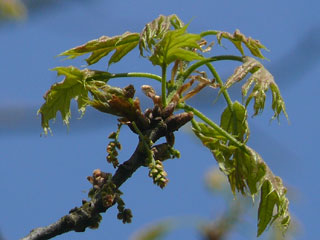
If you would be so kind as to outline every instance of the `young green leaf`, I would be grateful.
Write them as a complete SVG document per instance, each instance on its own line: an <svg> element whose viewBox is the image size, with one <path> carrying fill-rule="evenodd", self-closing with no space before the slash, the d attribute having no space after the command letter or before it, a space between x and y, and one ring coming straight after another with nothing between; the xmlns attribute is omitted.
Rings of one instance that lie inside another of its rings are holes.
<svg viewBox="0 0 320 240"><path fill-rule="evenodd" d="M227 138L224 136L218 133L217 131L206 124L194 121L192 122L193 126L192 130L207 148L209 148L219 165L220 170L226 174L227 175L228 175L234 171L234 165L230 158L233 154L236 149L237 148L233 146L229 146L225 143L227 142Z"/></svg>
<svg viewBox="0 0 320 240"><path fill-rule="evenodd" d="M233 103L232 108L232 112L228 106L224 111L221 116L221 127L228 132L235 136L238 140L242 142L246 142L248 140L250 133L247 120L247 112L244 106L238 102L237 101Z"/></svg>
<svg viewBox="0 0 320 240"><path fill-rule="evenodd" d="M85 61L90 65L91 65L97 62L102 58L108 55L111 51L115 50L108 63L110 65L119 61L127 54L136 47L139 42L140 37L138 33L133 33L127 32L122 35L111 37L103 36L98 39L92 40L88 42L83 45L73 48L62 53L58 56L68 56L68 59L72 59L87 53L92 53Z"/></svg>
<svg viewBox="0 0 320 240"><path fill-rule="evenodd" d="M244 57L243 60L244 63L236 69L233 75L228 78L225 85L222 89L227 89L235 83L240 81L245 78L248 73L252 74L247 81L242 87L242 96L246 97L251 86L254 84L252 91L247 98L245 104L247 107L251 100L254 99L254 116L262 112L263 111L266 97L266 92L270 89L272 93L272 108L274 112L272 119L277 118L278 120L282 111L288 120L288 116L285 109L285 105L284 101L281 96L280 91L272 75L260 62L253 58L249 57Z"/></svg>
<svg viewBox="0 0 320 240"><path fill-rule="evenodd" d="M38 111L38 114L41 114L41 122L45 135L50 131L49 122L51 119L55 119L57 112L60 112L64 123L67 125L69 124L69 118L71 117L70 108L70 103L72 99L76 100L78 104L78 109L83 115L85 111L86 107L88 103L88 86L90 81L99 80L106 81L110 78L110 73L101 71L95 71L87 69L81 70L72 66L67 67L57 67L52 70L56 70L58 75L64 75L65 77L63 81L53 84L44 96L45 103L41 107Z"/></svg>
<svg viewBox="0 0 320 240"><path fill-rule="evenodd" d="M71 115L70 110L70 102L75 97L78 103L78 109L84 114L86 106L86 101L88 97L88 92L85 88L85 79L94 74L89 70L80 70L77 68L70 66L68 67L58 67L52 70L56 70L58 75L62 75L66 76L64 80L51 86L50 90L44 95L45 102L38 111L38 114L41 114L41 123L46 135L50 129L49 124L49 120L55 119L58 111L60 112L62 116L63 121L67 126L69 123L69 119Z"/></svg>
<svg viewBox="0 0 320 240"><path fill-rule="evenodd" d="M139 47L141 56L144 56L143 51L144 53L144 50L148 52L153 53L153 46L159 41L163 38L164 34L170 30L172 26L176 29L178 29L182 28L184 24L183 23L176 15L172 15L166 16L160 15L160 16L151 22L147 24L146 25L140 35Z"/></svg>
<svg viewBox="0 0 320 240"><path fill-rule="evenodd" d="M182 28L175 30L171 30L165 33L164 37L155 45L153 55L148 59L155 65L161 65L159 66L167 65L174 61L178 59L184 61L200 60L204 58L193 51L193 49L200 49L198 42L201 38L199 34L194 34L186 33L187 25Z"/></svg>
<svg viewBox="0 0 320 240"><path fill-rule="evenodd" d="M258 229L257 236L260 236L267 227L267 226L272 224L276 219L284 232L287 229L290 223L290 216L288 210L288 206L289 202L285 195L286 193L286 188L283 186L282 181L279 177L274 176L272 172L268 169L267 176L261 188L261 198L258 211Z"/></svg>
<svg viewBox="0 0 320 240"><path fill-rule="evenodd" d="M255 56L263 59L265 58L262 54L260 50L261 49L268 49L263 45L261 44L259 40L251 39L253 38L249 37L248 38L237 29L233 34L233 35L227 32L223 32L223 31L218 32L216 36L217 36L218 43L221 44L222 37L223 38L230 40L240 52L243 56L244 55L244 51L242 45L243 42L249 50L250 50L251 54Z"/></svg>

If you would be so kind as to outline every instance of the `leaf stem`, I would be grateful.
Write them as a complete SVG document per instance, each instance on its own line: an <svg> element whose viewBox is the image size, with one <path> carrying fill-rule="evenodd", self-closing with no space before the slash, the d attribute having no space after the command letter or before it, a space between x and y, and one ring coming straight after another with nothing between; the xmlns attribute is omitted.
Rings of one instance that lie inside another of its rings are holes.
<svg viewBox="0 0 320 240"><path fill-rule="evenodd" d="M166 107L166 80L167 70L167 66L168 65L164 64L162 66L162 75L161 84L162 82L161 87L161 95L162 103L163 107Z"/></svg>
<svg viewBox="0 0 320 240"><path fill-rule="evenodd" d="M184 72L183 77L185 81L192 73L194 71L201 66L214 61L230 60L234 61L238 61L243 62L243 57L231 55L218 55L220 56L216 56L208 58L205 59L197 62L193 64Z"/></svg>
<svg viewBox="0 0 320 240"><path fill-rule="evenodd" d="M128 73L122 73L110 74L108 77L109 79L114 78L131 77L137 77L153 79L159 81L157 82L161 82L162 80L162 78L158 75L149 73L139 72L130 72Z"/></svg>
<svg viewBox="0 0 320 240"><path fill-rule="evenodd" d="M227 138L231 143L240 148L246 151L247 151L246 146L242 143L240 142L230 134L214 122L208 118L202 113L198 110L184 103L179 103L178 108L184 109L185 111L190 112L190 111L192 112L203 121L218 132L223 136Z"/></svg>
<svg viewBox="0 0 320 240"><path fill-rule="evenodd" d="M202 32L199 34L202 38L203 37L210 35L216 35L221 31L213 30L209 30L207 31Z"/></svg>
<svg viewBox="0 0 320 240"><path fill-rule="evenodd" d="M219 75L216 71L212 64L208 63L206 63L206 65L221 87L219 88L223 89L222 92L226 101L231 112L233 112L233 104L228 92L225 88L224 90L223 87L224 84Z"/></svg>

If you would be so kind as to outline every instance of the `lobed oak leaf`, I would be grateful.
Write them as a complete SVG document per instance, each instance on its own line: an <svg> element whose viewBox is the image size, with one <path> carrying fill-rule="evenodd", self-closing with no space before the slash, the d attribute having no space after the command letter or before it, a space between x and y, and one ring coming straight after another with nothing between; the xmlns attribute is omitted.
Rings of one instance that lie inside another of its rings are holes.
<svg viewBox="0 0 320 240"><path fill-rule="evenodd" d="M103 36L98 39L92 40L80 46L70 49L58 55L61 56L67 56L68 59L72 59L87 53L92 53L85 61L90 65L94 64L114 50L115 50L110 59L107 65L110 65L119 61L127 54L136 47L139 42L140 37L138 33L133 33L127 32L121 35L113 37Z"/></svg>
<svg viewBox="0 0 320 240"><path fill-rule="evenodd" d="M262 55L260 49L268 49L258 40L252 39L251 37L247 37L243 34L237 29L233 34L231 34L227 32L219 31L216 36L217 38L218 43L221 44L222 37L223 38L230 40L240 52L243 56L244 55L244 51L242 45L242 43L246 45L246 47L250 50L251 54L262 59L266 58Z"/></svg>
<svg viewBox="0 0 320 240"><path fill-rule="evenodd" d="M69 124L69 118L71 117L70 108L70 103L72 99L76 99L78 103L78 110L84 114L86 106L86 101L88 97L88 92L85 87L85 82L86 78L91 77L95 72L85 69L86 70L81 70L72 66L67 67L60 67L54 68L58 75L62 75L66 76L64 80L53 85L51 87L44 96L45 103L42 105L38 111L38 114L41 114L41 124L46 135L50 131L49 122L51 119L55 119L58 111L60 112L64 123L67 125Z"/></svg>
<svg viewBox="0 0 320 240"><path fill-rule="evenodd" d="M53 84L44 96L45 103L42 105L38 111L38 114L41 114L41 124L46 135L50 131L49 122L51 119L55 119L57 112L60 112L62 117L63 122L67 125L69 124L69 120L71 116L70 107L71 100L74 99L76 100L78 105L78 109L81 113L83 115L88 104L88 87L90 84L90 82L99 82L104 84L104 82L96 80L100 80L106 81L110 78L110 73L101 71L95 71L87 69L81 70L77 68L72 66L66 67L57 67L53 69L58 75L64 75L65 77L63 81Z"/></svg>
<svg viewBox="0 0 320 240"><path fill-rule="evenodd" d="M264 108L265 104L266 96L266 92L270 89L272 93L272 108L274 112L272 119L278 118L282 111L288 120L288 116L286 112L284 100L281 96L280 91L272 75L260 62L255 59L251 57L243 57L243 64L237 68L236 68L234 73L228 79L220 92L224 89L226 89L230 87L237 82L241 81L243 79L250 73L252 74L245 83L242 87L242 96L247 98L245 104L246 108L252 99L254 99L254 116L255 116L262 112ZM247 96L250 89L254 84L254 86L251 92L248 97Z"/></svg>

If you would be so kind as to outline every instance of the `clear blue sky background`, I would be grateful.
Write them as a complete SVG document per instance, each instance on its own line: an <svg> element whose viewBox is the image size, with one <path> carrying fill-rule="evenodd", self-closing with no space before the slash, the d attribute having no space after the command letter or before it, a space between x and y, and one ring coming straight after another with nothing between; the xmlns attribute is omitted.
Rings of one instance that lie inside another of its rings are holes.
<svg viewBox="0 0 320 240"><path fill-rule="evenodd" d="M320 234L318 219L320 200L318 178L320 164L316 150L319 136L319 118L320 32L320 4L316 0L302 1L202 1L146 1L110 1L75 1L53 2L31 9L25 22L0 23L0 74L1 78L0 105L0 230L4 238L8 240L21 238L33 228L49 224L57 220L75 206L79 206L90 186L86 179L96 167L109 172L114 170L105 161L105 148L108 142L107 136L116 126L113 118L91 111L80 121L74 114L69 130L61 126L60 118L52 125L53 136L41 137L40 119L36 117L36 112L43 102L42 96L53 82L60 80L50 69L59 65L83 65L83 60L64 61L53 57L67 49L104 35L113 36L127 31L140 32L145 24L161 14L167 15L175 13L185 22L192 20L188 31L195 32L210 29L232 31L239 29L248 36L261 40L272 51L264 53L269 60L264 63L275 76L286 102L291 125L281 116L281 125L268 121L272 115L269 100L263 115L250 120L252 133L250 145L260 153L276 174L282 177L289 190L291 214L301 223L300 232L294 239L316 239ZM166 162L165 167L169 175L170 183L166 189L161 190L154 186L145 169L140 169L122 188L127 206L133 210L133 224L124 225L116 219L116 208L111 209L106 213L98 230L88 230L84 233L68 233L55 239L126 239L136 230L149 223L168 217L182 217L186 219L209 219L221 213L222 203L221 198L215 198L204 188L204 174L216 163L209 152L185 130L177 134L177 147L182 153L181 159ZM126 58L127 62L110 66L110 72L142 71L160 72L134 52ZM120 156L121 161L128 158L136 143L136 136L131 135L129 131L123 131L122 137L124 148ZM217 117L223 105L212 106L214 97L207 96L193 103L201 105L201 110ZM166 239L197 239L197 232L184 227ZM255 224L248 234L240 229L233 239L255 239ZM218 69L224 74L233 72L234 64L219 64ZM231 45L226 44L228 49L213 50L212 54L236 53ZM131 81L122 79L113 83L123 86ZM105 62L93 67L103 70L107 66ZM147 84L148 80L135 79L137 83Z"/></svg>

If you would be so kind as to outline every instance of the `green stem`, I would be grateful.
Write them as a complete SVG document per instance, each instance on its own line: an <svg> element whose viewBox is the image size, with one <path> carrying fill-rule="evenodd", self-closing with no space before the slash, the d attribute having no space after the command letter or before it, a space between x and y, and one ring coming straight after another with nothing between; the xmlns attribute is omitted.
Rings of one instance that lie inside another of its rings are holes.
<svg viewBox="0 0 320 240"><path fill-rule="evenodd" d="M199 34L202 38L203 37L210 35L216 35L221 31L213 30L209 30L204 32L203 32Z"/></svg>
<svg viewBox="0 0 320 240"><path fill-rule="evenodd" d="M206 66L208 67L212 74L215 78L216 80L219 84L221 89L223 89L222 92L226 101L231 112L233 112L233 104L231 99L229 95L227 90L222 88L224 84L220 77L213 66L211 65L213 64L207 63Z"/></svg>
<svg viewBox="0 0 320 240"><path fill-rule="evenodd" d="M162 78L159 76L155 74L140 72L119 73L115 73L115 74L103 71L96 70L92 70L94 71L94 76L86 80L100 80L106 82L113 78L117 78L134 77L147 78L156 80L159 82L161 82Z"/></svg>
<svg viewBox="0 0 320 240"><path fill-rule="evenodd" d="M162 78L159 76L155 74L140 72L130 72L128 73L123 73L111 74L107 76L106 77L110 78L108 79L114 78L131 77L136 77L147 78L156 80L160 82L162 81Z"/></svg>
<svg viewBox="0 0 320 240"><path fill-rule="evenodd" d="M245 146L244 144L240 142L230 134L214 122L208 118L202 113L196 109L184 103L181 103L177 106L182 109L183 109L188 112L193 112L195 116L199 117L199 118L210 126L223 136L227 138L231 143L240 148L246 151L247 151Z"/></svg>
<svg viewBox="0 0 320 240"><path fill-rule="evenodd" d="M193 64L184 72L183 77L185 81L192 73L194 71L201 66L214 61L229 60L238 61L243 62L243 57L236 56L232 55L219 55L221 56L216 56L199 61Z"/></svg>
<svg viewBox="0 0 320 240"><path fill-rule="evenodd" d="M163 64L162 69L162 76L161 83L162 81L161 88L161 93L162 103L163 107L166 107L166 83L167 79L166 81L167 69L167 65L165 64Z"/></svg>

